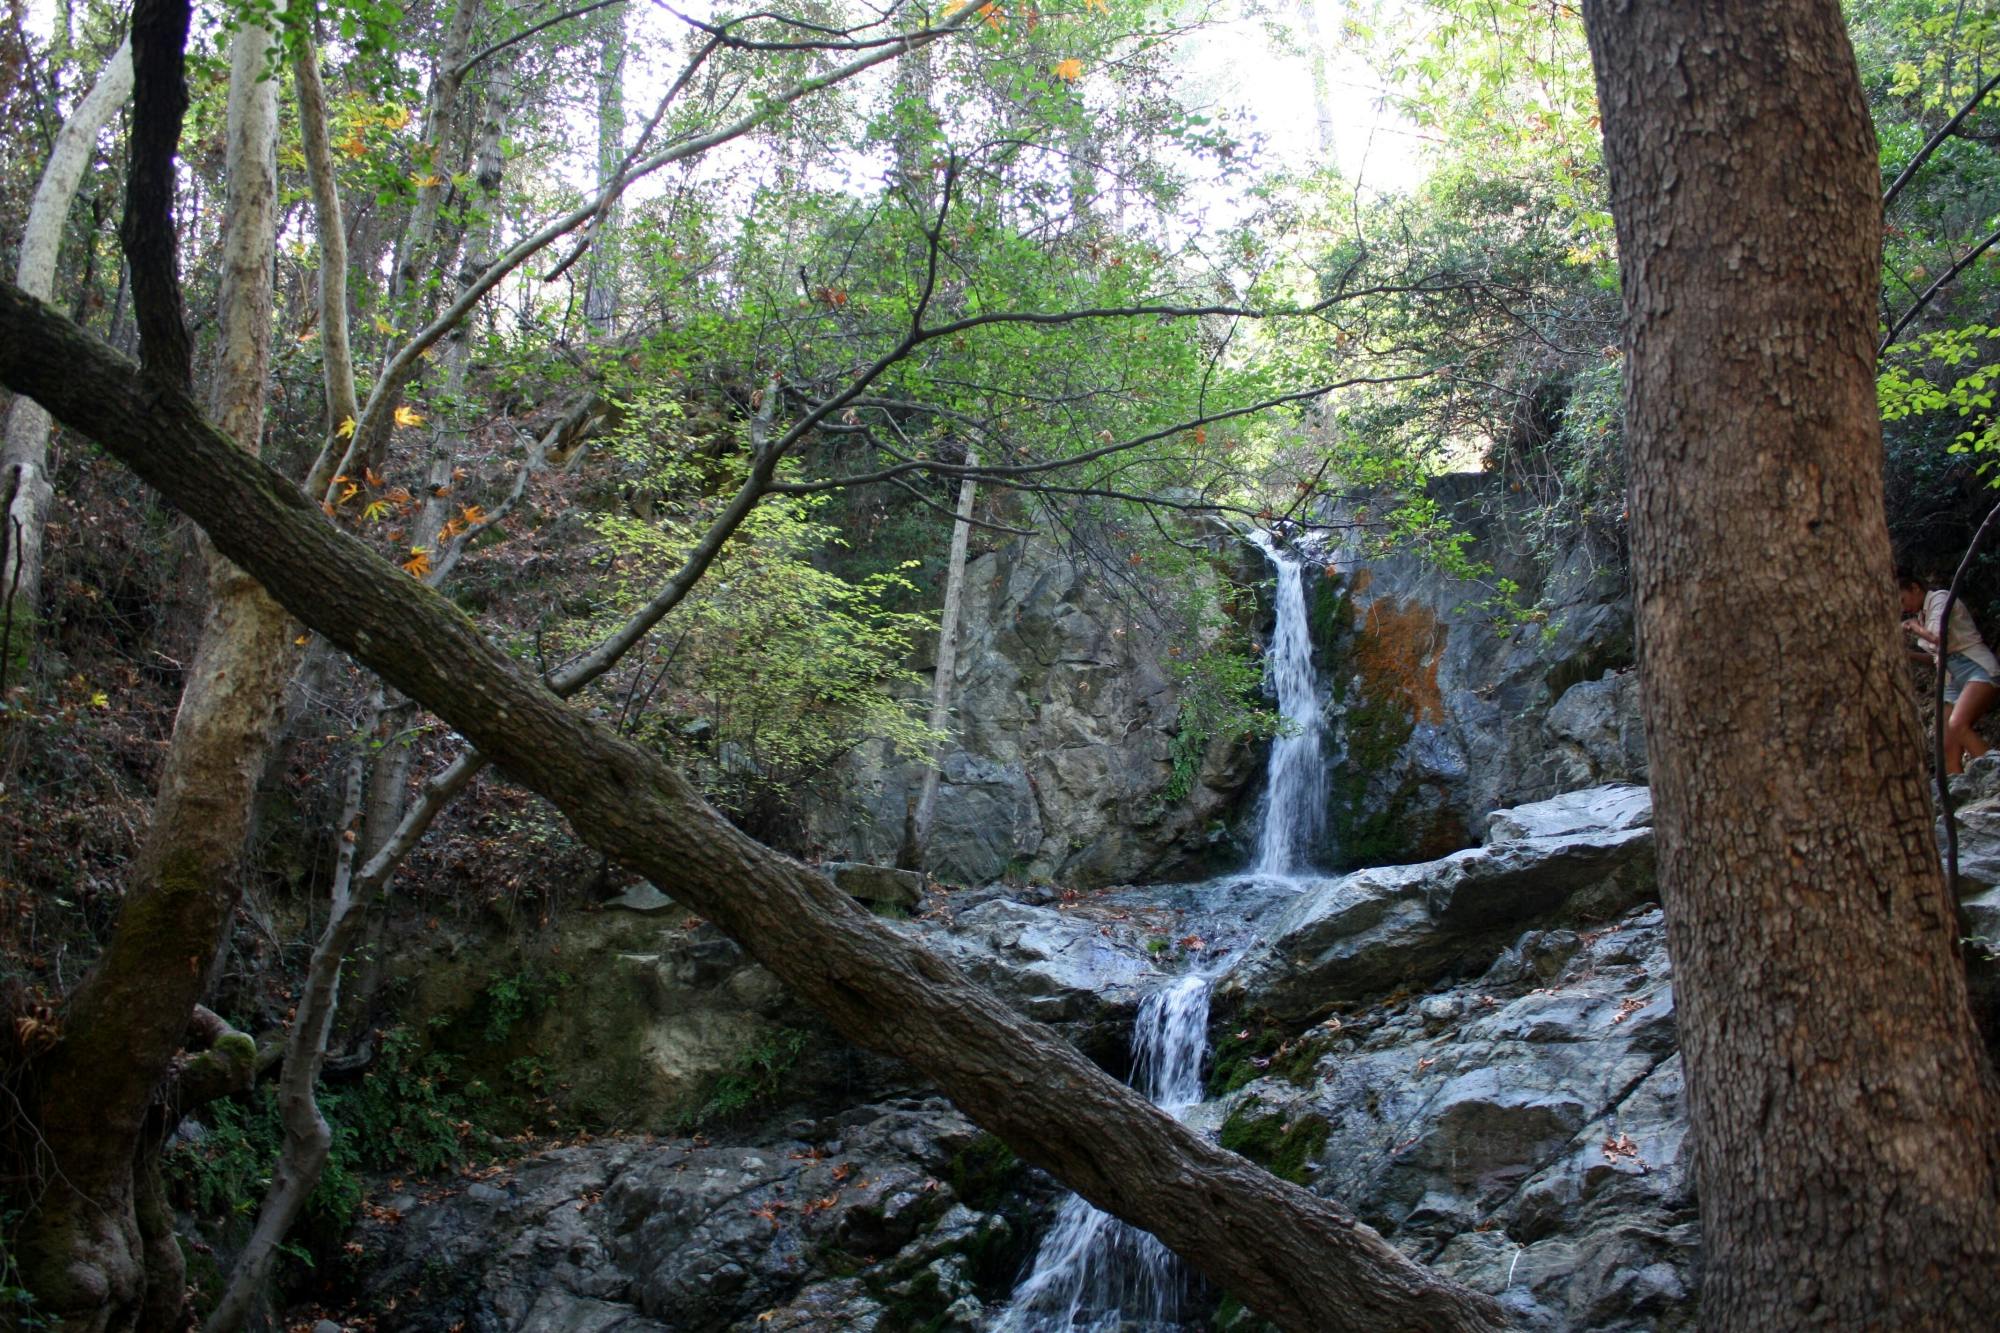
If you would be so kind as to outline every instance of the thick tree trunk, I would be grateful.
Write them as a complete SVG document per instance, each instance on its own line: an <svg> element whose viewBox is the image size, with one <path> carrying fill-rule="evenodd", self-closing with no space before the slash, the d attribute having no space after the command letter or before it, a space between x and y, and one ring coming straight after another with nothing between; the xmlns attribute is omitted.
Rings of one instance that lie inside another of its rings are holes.
<svg viewBox="0 0 2000 1333"><path fill-rule="evenodd" d="M0 382L39 398L61 420L101 442L207 529L223 552L255 569L276 597L395 686L423 702L511 774L561 807L586 841L670 890L678 900L715 921L854 1042L906 1059L930 1076L974 1119L1105 1209L1148 1229L1263 1314L1291 1330L1495 1329L1506 1323L1494 1303L1435 1279L1338 1206L1272 1177L1154 1108L1038 1025L1022 1019L947 963L840 894L821 875L750 840L703 803L676 772L566 705L488 641L459 610L325 523L314 506L269 469L235 451L176 390L145 387L133 367L53 311L0 284Z"/></svg>
<svg viewBox="0 0 2000 1333"><path fill-rule="evenodd" d="M0 659L11 659L30 633L39 606L43 540L53 489L46 473L50 418L34 401L21 397L10 406L0 444L0 524L0 635ZM97 80L60 130L34 195L21 237L15 281L25 290L45 300L52 296L58 254L68 212L91 160L99 132L130 98L133 78L129 35L108 59Z"/></svg>
<svg viewBox="0 0 2000 1333"><path fill-rule="evenodd" d="M1874 371L1880 220L1876 144L1835 0L1687 4L1666 0L1600 0L1586 5L1623 267L1634 581L1660 857L1692 1111L1705 1246L1704 1324L1717 1328L1988 1328L2000 1299L2000 1103L1968 1010L1955 911L1938 869L1919 728L1895 630Z"/></svg>
<svg viewBox="0 0 2000 1333"><path fill-rule="evenodd" d="M31 1285L70 1330L167 1327L185 1296L179 1253L169 1228L162 1234L156 1201L157 1090L178 1049L239 895L238 873L254 793L293 659L289 618L242 569L210 554L211 604L183 694L150 826L110 946L68 1004L65 1041L53 1052L44 1079L39 1120L57 1169L44 1198L27 1220ZM273 296L271 254L276 218L276 82L263 76L275 33L250 23L233 38L227 155L229 180L220 304L221 354L214 387L215 416L223 431L253 451L262 434ZM163 356L157 380L167 382L174 363Z"/></svg>

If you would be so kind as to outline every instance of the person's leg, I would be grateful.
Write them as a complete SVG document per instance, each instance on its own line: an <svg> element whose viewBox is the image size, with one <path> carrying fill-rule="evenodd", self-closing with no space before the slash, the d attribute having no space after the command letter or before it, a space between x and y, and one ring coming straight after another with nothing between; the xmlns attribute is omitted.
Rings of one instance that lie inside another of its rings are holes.
<svg viewBox="0 0 2000 1333"><path fill-rule="evenodd" d="M1989 747L1977 733L1976 724L1991 708L1996 698L2000 696L2000 688L1988 681L1967 681L1951 709L1946 725L1946 773L1952 774L1961 772L1965 758L1976 758L1988 752Z"/></svg>

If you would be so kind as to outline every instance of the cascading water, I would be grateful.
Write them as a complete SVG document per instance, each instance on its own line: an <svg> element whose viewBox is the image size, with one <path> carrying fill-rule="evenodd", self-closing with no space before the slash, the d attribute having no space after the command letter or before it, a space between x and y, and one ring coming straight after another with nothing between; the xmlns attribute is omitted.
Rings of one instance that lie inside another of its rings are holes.
<svg viewBox="0 0 2000 1333"><path fill-rule="evenodd" d="M1266 676L1274 689L1287 732L1274 739L1268 763L1258 847L1251 871L1260 876L1287 877L1307 869L1324 827L1327 798L1327 774L1321 746L1320 704L1313 666L1301 563L1280 549L1268 533L1254 531L1251 540L1262 549L1277 574L1275 631L1266 652Z"/></svg>
<svg viewBox="0 0 2000 1333"><path fill-rule="evenodd" d="M995 1333L1168 1333L1194 1313L1184 1308L1190 1282L1179 1260L1158 1240L1072 1195L1063 1204L1032 1265L995 1327ZM1306 869L1324 826L1327 792L1317 688L1308 633L1302 564L1260 531L1251 536L1277 571L1276 629L1266 655L1267 673L1287 727L1271 746L1253 876L1287 880ZM1133 1034L1134 1085L1176 1117L1201 1101L1211 974L1183 976L1143 1001Z"/></svg>
<svg viewBox="0 0 2000 1333"><path fill-rule="evenodd" d="M1188 1281L1178 1259L1160 1241L1071 1195L1064 1203L1031 1268L996 1327L998 1333L1128 1333L1179 1328ZM1147 997L1141 1007L1133 1036L1134 1084L1158 1106L1176 1115L1202 1100L1201 1067L1206 1054L1209 977L1189 974Z"/></svg>

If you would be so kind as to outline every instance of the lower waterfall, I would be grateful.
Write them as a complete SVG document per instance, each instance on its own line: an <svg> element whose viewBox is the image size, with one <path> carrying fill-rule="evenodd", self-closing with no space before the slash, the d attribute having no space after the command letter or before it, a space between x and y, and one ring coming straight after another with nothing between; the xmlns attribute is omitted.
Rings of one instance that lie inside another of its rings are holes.
<svg viewBox="0 0 2000 1333"><path fill-rule="evenodd" d="M1065 1200L1030 1269L995 1328L1002 1333L1143 1333L1178 1328L1190 1279L1179 1259L1151 1234L1120 1221L1073 1194ZM1132 1034L1133 1085L1168 1113L1178 1114L1202 1100L1201 1068L1206 1054L1210 977L1189 974L1145 998Z"/></svg>

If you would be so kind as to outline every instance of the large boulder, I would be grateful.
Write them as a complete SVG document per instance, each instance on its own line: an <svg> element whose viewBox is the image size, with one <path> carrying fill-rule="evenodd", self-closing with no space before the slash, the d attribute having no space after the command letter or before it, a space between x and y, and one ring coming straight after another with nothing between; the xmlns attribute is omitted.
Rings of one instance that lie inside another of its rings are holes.
<svg viewBox="0 0 2000 1333"><path fill-rule="evenodd" d="M358 1242L374 1259L361 1309L382 1329L443 1333L468 1328L545 1333L715 1333L730 1329L827 1330L978 1329L988 1302L1004 1298L1027 1251L1025 1233L1007 1218L1045 1206L1051 1190L940 1099L861 1106L772 1139L607 1140L548 1151L512 1165L385 1201L362 1229Z"/></svg>
<svg viewBox="0 0 2000 1333"><path fill-rule="evenodd" d="M1609 919L1654 896L1650 800L1645 788L1615 786L1574 793L1494 814L1487 844L1424 863L1368 869L1309 883L1233 970L1222 994L1238 1008L1297 1021L1324 1014L1336 1006L1484 966L1507 941L1529 926Z"/></svg>
<svg viewBox="0 0 2000 1333"><path fill-rule="evenodd" d="M1266 1073L1205 1110L1224 1138L1349 1207L1410 1255L1510 1306L1523 1327L1557 1330L1657 1330L1695 1327L1699 1235L1664 922L1658 908L1643 908L1589 932L1546 930L1524 934L1480 978L1403 996L1377 996L1294 1036Z"/></svg>

